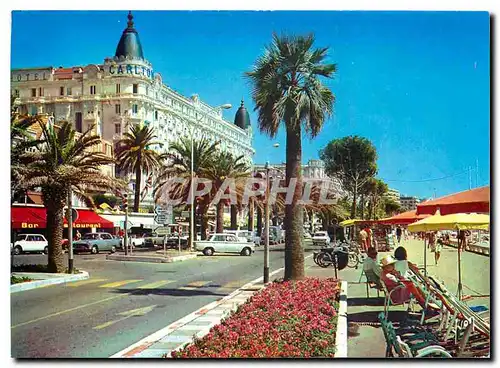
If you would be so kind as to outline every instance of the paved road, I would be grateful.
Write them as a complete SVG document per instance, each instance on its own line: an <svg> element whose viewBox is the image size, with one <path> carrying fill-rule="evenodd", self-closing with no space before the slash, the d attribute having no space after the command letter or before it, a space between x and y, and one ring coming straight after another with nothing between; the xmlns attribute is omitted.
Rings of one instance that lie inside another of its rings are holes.
<svg viewBox="0 0 500 368"><path fill-rule="evenodd" d="M11 318L12 356L18 358L43 357L108 357L199 308L230 293L246 283L262 275L263 251L258 249L250 258L231 254L199 258L182 262L167 264L156 264L129 262L105 261L105 255L78 255L75 259L75 267L89 271L92 276L89 280L63 285L57 285L11 294ZM270 271L284 267L284 251L270 251ZM15 257L15 263L46 263L46 255L22 255Z"/></svg>

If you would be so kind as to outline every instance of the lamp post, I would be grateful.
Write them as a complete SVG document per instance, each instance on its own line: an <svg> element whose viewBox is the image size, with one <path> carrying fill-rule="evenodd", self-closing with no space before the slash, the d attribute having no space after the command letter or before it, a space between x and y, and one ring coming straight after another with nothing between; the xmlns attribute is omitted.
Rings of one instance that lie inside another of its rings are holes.
<svg viewBox="0 0 500 368"><path fill-rule="evenodd" d="M193 191L194 189L193 183L194 179L194 141L193 137L194 129L194 125L191 130L191 172L190 179L191 177L190 194L191 201L190 208L190 228L189 245L190 251L192 251L194 242L194 213L195 201L193 197L194 195ZM219 110L232 108L232 104L224 104L214 108ZM203 118L203 114L198 120L197 118L197 123L200 123Z"/></svg>
<svg viewBox="0 0 500 368"><path fill-rule="evenodd" d="M265 214L265 232L264 255L264 261L263 280L264 284L269 283L269 238L270 234L269 227L270 218L269 214L270 184L270 177L269 173L271 168L269 162L270 161L266 161L265 167L266 173L266 191ZM279 147L279 142L272 145L275 149Z"/></svg>

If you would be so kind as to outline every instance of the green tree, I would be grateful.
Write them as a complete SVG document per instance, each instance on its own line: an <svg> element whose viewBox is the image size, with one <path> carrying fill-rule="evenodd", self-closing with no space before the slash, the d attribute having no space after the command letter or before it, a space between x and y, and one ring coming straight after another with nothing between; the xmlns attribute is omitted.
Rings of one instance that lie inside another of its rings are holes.
<svg viewBox="0 0 500 368"><path fill-rule="evenodd" d="M331 90L322 83L322 78L332 78L336 70L336 64L325 64L328 48L313 48L314 36L279 36L274 34L272 43L266 47L264 54L257 59L252 71L245 73L252 85L252 96L256 106L260 131L275 137L281 124L286 128L286 184L289 185L291 179L296 177L297 183L291 204L286 205L284 222L286 235L285 254L285 280L304 278L304 257L302 245L303 231L303 206L297 203L302 193L302 176L301 172L302 154L302 128L306 134L313 138L320 132L325 120L333 112L334 96Z"/></svg>
<svg viewBox="0 0 500 368"><path fill-rule="evenodd" d="M397 213L401 211L401 207L400 203L394 201L394 200L387 198L386 198L383 203L385 212L385 216L388 217L392 216Z"/></svg>
<svg viewBox="0 0 500 368"><path fill-rule="evenodd" d="M19 173L21 182L24 189L41 188L44 205L47 211L48 247L48 271L58 273L64 272L63 255L61 242L63 230L63 210L67 202L69 188L80 198L92 202L89 193L115 189L123 183L100 172L101 166L113 163L112 159L95 150L96 146L100 144L100 137L91 134L92 127L77 138L75 131L69 122L63 122L60 127L48 126L44 124L40 124L42 131L42 138L39 142L39 150L25 153L22 157L23 166Z"/></svg>
<svg viewBox="0 0 500 368"><path fill-rule="evenodd" d="M141 182L142 174L148 175L157 171L161 165L161 157L156 150L153 149L152 146L161 144L156 140L157 138L152 127L144 125L134 125L131 126L129 131L125 133L122 139L117 142L116 155L117 164L119 169L127 173L135 173L135 186L133 211L138 213L140 204Z"/></svg>
<svg viewBox="0 0 500 368"><path fill-rule="evenodd" d="M159 201L165 190L169 190L169 197L172 199L181 199L185 204L189 197L189 189L191 185L191 138L184 138L170 145L169 152L164 155L165 165L160 171L154 191L155 198ZM193 165L194 177L203 177L203 171L212 165L213 159L219 143L212 143L206 138L193 141ZM201 234L203 240L205 237L205 230L208 224L208 218L207 214L210 201L210 196L205 196L198 201L199 213L202 219ZM176 184L167 189L166 185L172 177L184 179L184 184ZM201 184L199 184L197 189L202 190Z"/></svg>
<svg viewBox="0 0 500 368"><path fill-rule="evenodd" d="M212 192L211 198L213 198L224 182L227 177L235 180L236 197L237 199L242 197L245 183L242 179L249 177L251 175L249 166L244 161L244 155L236 157L230 153L226 152L217 152L210 164L203 171L203 177L212 181ZM224 220L223 216L224 210L224 206L229 202L221 199L216 205L216 232L223 232ZM231 207L237 208L237 203L230 203Z"/></svg>
<svg viewBox="0 0 500 368"><path fill-rule="evenodd" d="M357 136L347 136L347 137L336 139L328 143L326 147L320 151L320 158L324 161L326 174L332 177L336 177L340 179L343 186L352 196L351 218L356 218L356 211L358 195L367 181L374 177L377 172L377 152L372 142L365 138Z"/></svg>
<svg viewBox="0 0 500 368"><path fill-rule="evenodd" d="M113 195L109 195L101 193L99 193L92 196L93 201L97 207L104 203L108 204L112 208L116 206L119 202L119 198L117 196Z"/></svg>

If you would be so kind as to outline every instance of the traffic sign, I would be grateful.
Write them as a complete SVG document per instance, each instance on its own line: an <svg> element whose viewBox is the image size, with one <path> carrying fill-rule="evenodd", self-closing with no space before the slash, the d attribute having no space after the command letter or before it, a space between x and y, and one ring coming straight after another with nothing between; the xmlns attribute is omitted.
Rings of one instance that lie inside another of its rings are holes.
<svg viewBox="0 0 500 368"><path fill-rule="evenodd" d="M161 236L163 235L167 235L169 232L169 228L165 226L158 226L154 231L156 234Z"/></svg>
<svg viewBox="0 0 500 368"><path fill-rule="evenodd" d="M172 223L173 211L173 210L172 206L167 206L163 207L159 205L155 207L155 215L154 220L156 224L162 224L160 225L168 224Z"/></svg>

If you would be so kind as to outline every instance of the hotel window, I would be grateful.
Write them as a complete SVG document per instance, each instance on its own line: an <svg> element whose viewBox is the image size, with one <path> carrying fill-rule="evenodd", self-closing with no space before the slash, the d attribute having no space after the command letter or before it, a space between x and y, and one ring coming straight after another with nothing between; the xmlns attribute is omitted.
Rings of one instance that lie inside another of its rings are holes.
<svg viewBox="0 0 500 368"><path fill-rule="evenodd" d="M39 87L39 96L43 96L44 94L44 89L41 87Z"/></svg>
<svg viewBox="0 0 500 368"><path fill-rule="evenodd" d="M154 114L155 120L158 120L158 111L156 110Z"/></svg>
<svg viewBox="0 0 500 368"><path fill-rule="evenodd" d="M80 112L76 112L75 117L75 119L76 131L81 133L82 131L82 113Z"/></svg>
<svg viewBox="0 0 500 368"><path fill-rule="evenodd" d="M121 93L120 84L116 84L116 94L120 94Z"/></svg>
<svg viewBox="0 0 500 368"><path fill-rule="evenodd" d="M116 104L115 107L115 112L116 114L120 114L121 112L121 106L120 104Z"/></svg>
<svg viewBox="0 0 500 368"><path fill-rule="evenodd" d="M62 85L60 88L60 96L64 96L64 88Z"/></svg>
<svg viewBox="0 0 500 368"><path fill-rule="evenodd" d="M117 123L116 125L115 123L115 134L121 134L121 124Z"/></svg>
<svg viewBox="0 0 500 368"><path fill-rule="evenodd" d="M138 84L133 84L133 92L134 94L138 93Z"/></svg>
<svg viewBox="0 0 500 368"><path fill-rule="evenodd" d="M31 97L36 97L36 88L32 88L31 91Z"/></svg>
<svg viewBox="0 0 500 368"><path fill-rule="evenodd" d="M67 87L67 94L68 96L72 95L72 91L71 87Z"/></svg>
<svg viewBox="0 0 500 368"><path fill-rule="evenodd" d="M96 93L96 87L97 86L94 85L90 86L90 93L91 95L95 95Z"/></svg>
<svg viewBox="0 0 500 368"><path fill-rule="evenodd" d="M132 107L132 112L133 114L137 114L138 112L138 106L137 104L133 104Z"/></svg>

